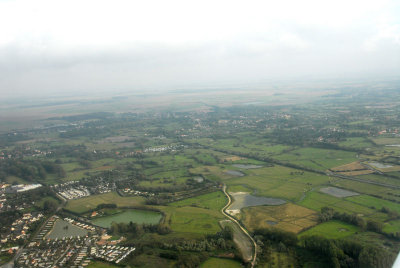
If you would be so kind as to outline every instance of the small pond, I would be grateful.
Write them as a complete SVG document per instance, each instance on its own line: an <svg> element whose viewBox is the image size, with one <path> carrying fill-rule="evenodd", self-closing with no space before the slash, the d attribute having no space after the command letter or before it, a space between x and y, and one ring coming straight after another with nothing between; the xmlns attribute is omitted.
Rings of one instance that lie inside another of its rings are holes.
<svg viewBox="0 0 400 268"><path fill-rule="evenodd" d="M229 194L233 197L233 201L228 210L236 211L241 209L245 207L255 206L266 205L281 205L286 203L286 201L281 199L275 198L264 197L254 196L249 193L243 192L238 192L234 193Z"/></svg>
<svg viewBox="0 0 400 268"><path fill-rule="evenodd" d="M375 168L383 168L381 169L385 168L389 168L394 166L390 165L377 162L369 162L369 164Z"/></svg>
<svg viewBox="0 0 400 268"><path fill-rule="evenodd" d="M326 188L321 188L319 191L326 194L336 197L340 198L354 196L359 195L358 193L343 189L335 187L324 187Z"/></svg>
<svg viewBox="0 0 400 268"><path fill-rule="evenodd" d="M94 224L101 227L108 228L112 225L113 222L120 223L128 223L131 221L134 223L141 224L145 223L146 224L158 224L162 218L162 214L158 212L143 210L129 209L117 214L96 218L90 221Z"/></svg>
<svg viewBox="0 0 400 268"><path fill-rule="evenodd" d="M224 173L232 176L241 177L245 175L245 174L239 171L233 170L228 170L224 172Z"/></svg>
<svg viewBox="0 0 400 268"><path fill-rule="evenodd" d="M245 169L255 169L263 167L259 165L247 164L233 164L233 166L238 168Z"/></svg>

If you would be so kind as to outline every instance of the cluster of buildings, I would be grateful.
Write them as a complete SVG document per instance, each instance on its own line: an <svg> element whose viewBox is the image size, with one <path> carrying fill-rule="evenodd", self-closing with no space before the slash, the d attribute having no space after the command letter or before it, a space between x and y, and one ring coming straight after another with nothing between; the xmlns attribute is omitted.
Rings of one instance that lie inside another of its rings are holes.
<svg viewBox="0 0 400 268"><path fill-rule="evenodd" d="M131 247L113 246L108 245L110 246L95 247L91 247L90 254L95 257L109 262L113 262L117 264L119 263L127 257L131 252L135 251L135 248Z"/></svg>
<svg viewBox="0 0 400 268"><path fill-rule="evenodd" d="M88 189L88 188L79 184L79 181L70 181L68 182L51 186L59 195L68 200L75 199L77 199L91 195Z"/></svg>
<svg viewBox="0 0 400 268"><path fill-rule="evenodd" d="M84 267L90 264L91 259L89 254L91 245L95 245L98 237L73 238L66 238L58 240L51 240L32 242L29 244L16 261L17 267Z"/></svg>
<svg viewBox="0 0 400 268"><path fill-rule="evenodd" d="M9 159L21 158L28 157L32 157L45 156L52 153L51 151L43 151L29 147L25 147L24 149L19 150L15 150L11 152L0 152L0 160Z"/></svg>
<svg viewBox="0 0 400 268"><path fill-rule="evenodd" d="M121 190L123 194L131 195L135 195L140 196L150 197L155 195L154 193L146 192L144 192L128 188L125 188Z"/></svg>
<svg viewBox="0 0 400 268"><path fill-rule="evenodd" d="M0 212L7 211L23 210L32 206L32 201L28 200L24 200L26 199L21 197L15 198L14 194L19 193L23 193L31 190L36 189L43 186L40 184L27 184L13 185L5 183L0 183Z"/></svg>
<svg viewBox="0 0 400 268"><path fill-rule="evenodd" d="M59 194L66 199L70 200L73 199L77 199L85 197L90 196L90 193L88 189L84 186L76 186L67 189L63 191L59 191L58 194Z"/></svg>
<svg viewBox="0 0 400 268"><path fill-rule="evenodd" d="M1 234L1 237L0 244L5 244L10 242L14 242L21 239L26 239L28 238L30 234L29 233L30 225L35 222L40 220L43 216L43 214L39 213L25 213L22 217L14 221L11 225L8 233L5 233Z"/></svg>
<svg viewBox="0 0 400 268"><path fill-rule="evenodd" d="M5 192L8 193L19 193L24 192L38 188L43 186L40 184L20 184L18 185L12 185L6 188L5 187Z"/></svg>
<svg viewBox="0 0 400 268"><path fill-rule="evenodd" d="M59 218L58 216L53 216L51 217L50 217L46 223L46 224L40 231L36 236L34 239L34 241L39 241L43 240L45 236L53 227L55 223Z"/></svg>
<svg viewBox="0 0 400 268"><path fill-rule="evenodd" d="M186 146L182 145L172 145L168 146L158 147L153 147L147 148L143 150L144 153L155 152L161 152L169 150L174 151L179 148L183 148Z"/></svg>
<svg viewBox="0 0 400 268"><path fill-rule="evenodd" d="M5 189L10 185L8 184L0 184L0 212L5 209L5 207L7 199L5 193Z"/></svg>
<svg viewBox="0 0 400 268"><path fill-rule="evenodd" d="M82 223L79 222L69 218L64 218L64 220L83 229L85 229L91 231L95 231L96 228L92 226Z"/></svg>
<svg viewBox="0 0 400 268"><path fill-rule="evenodd" d="M73 181L51 186L59 195L68 200L81 198L89 196L92 194L99 194L106 193L110 192L115 189L115 184L101 181L100 180L96 186L90 187L87 186L78 181Z"/></svg>
<svg viewBox="0 0 400 268"><path fill-rule="evenodd" d="M16 262L18 267L73 267L71 268L85 267L89 265L92 259L99 259L118 264L136 249L132 247L97 245L99 238L96 234L91 237L84 237L68 238L31 242L21 254Z"/></svg>

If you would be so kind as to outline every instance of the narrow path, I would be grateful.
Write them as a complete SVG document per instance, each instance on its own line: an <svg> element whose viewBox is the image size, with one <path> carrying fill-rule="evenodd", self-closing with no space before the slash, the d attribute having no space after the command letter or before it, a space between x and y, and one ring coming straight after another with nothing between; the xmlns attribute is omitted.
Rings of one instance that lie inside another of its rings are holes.
<svg viewBox="0 0 400 268"><path fill-rule="evenodd" d="M221 210L222 214L237 225L243 232L246 236L248 236L252 243L253 243L254 251L253 257L251 262L251 266L252 268L254 267L257 256L257 247L256 243L252 237L244 227L234 218L224 211L231 205L231 201L232 202L230 195L226 192L226 185L224 184L222 189L224 193L227 197L228 198L228 202Z"/></svg>

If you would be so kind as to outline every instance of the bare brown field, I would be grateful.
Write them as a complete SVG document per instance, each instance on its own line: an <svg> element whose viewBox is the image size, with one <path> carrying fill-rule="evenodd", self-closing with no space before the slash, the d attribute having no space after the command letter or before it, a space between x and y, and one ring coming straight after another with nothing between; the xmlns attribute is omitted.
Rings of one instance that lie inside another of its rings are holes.
<svg viewBox="0 0 400 268"><path fill-rule="evenodd" d="M338 173L338 174L350 176L364 175L373 173L374 171L370 169L367 168L359 162L357 161L351 163L335 167L330 169L331 170Z"/></svg>
<svg viewBox="0 0 400 268"><path fill-rule="evenodd" d="M245 159L245 158L237 156L228 156L221 159L224 161L231 161L233 162L238 161L244 159Z"/></svg>
<svg viewBox="0 0 400 268"><path fill-rule="evenodd" d="M365 169L365 170L352 171L344 172L337 172L338 174L350 176L365 175L370 174L375 172L372 170Z"/></svg>
<svg viewBox="0 0 400 268"><path fill-rule="evenodd" d="M95 168L95 170L108 170L114 168L114 166L102 166Z"/></svg>
<svg viewBox="0 0 400 268"><path fill-rule="evenodd" d="M263 206L251 207L242 209L243 213L243 218L242 220L247 228L252 231L257 228L264 228L273 227L287 231L298 233L303 230L313 226L317 224L317 213L311 210L291 203L288 203L283 205L277 206Z"/></svg>
<svg viewBox="0 0 400 268"><path fill-rule="evenodd" d="M389 172L400 171L400 166L393 166L393 167L378 169L379 171L384 172Z"/></svg>
<svg viewBox="0 0 400 268"><path fill-rule="evenodd" d="M361 164L357 161L351 163L339 166L330 169L333 171L340 172L355 171L364 170L367 168Z"/></svg>

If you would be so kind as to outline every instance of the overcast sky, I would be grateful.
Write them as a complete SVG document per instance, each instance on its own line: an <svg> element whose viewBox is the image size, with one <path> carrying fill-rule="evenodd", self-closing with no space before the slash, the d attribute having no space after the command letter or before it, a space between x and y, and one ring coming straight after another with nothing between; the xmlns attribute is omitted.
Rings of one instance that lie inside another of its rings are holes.
<svg viewBox="0 0 400 268"><path fill-rule="evenodd" d="M220 83L253 82L275 79L288 79L300 77L334 77L396 75L400 74L400 1L340 0L261 1L207 0L196 1L154 0L129 1L75 0L60 1L54 0L0 0L0 96L30 95L39 93L111 91L129 90L140 91L196 85L211 85Z"/></svg>

